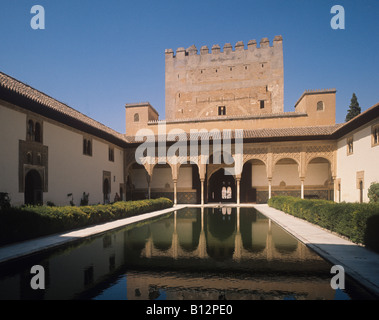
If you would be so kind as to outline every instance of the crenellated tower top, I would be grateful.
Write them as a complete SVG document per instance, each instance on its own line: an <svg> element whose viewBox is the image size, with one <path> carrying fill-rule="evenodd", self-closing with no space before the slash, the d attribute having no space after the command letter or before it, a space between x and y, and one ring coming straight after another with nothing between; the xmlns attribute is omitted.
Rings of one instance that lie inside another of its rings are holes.
<svg viewBox="0 0 379 320"><path fill-rule="evenodd" d="M233 53L237 53L246 50L251 51L273 47L281 47L283 41L282 36L276 36L273 40L272 46L270 46L270 42L268 38L262 38L259 44L259 47L257 47L257 40L252 40L248 41L246 48L243 41L239 41L235 44L234 48L230 43L226 43L223 47L223 52L219 44L214 44L211 48L210 52L208 46L205 45L201 47L200 52L195 45L193 45L186 49L183 47L178 48L175 53L173 49L166 49L165 51L166 57L171 58L177 58L179 59L195 55L223 54L228 55Z"/></svg>

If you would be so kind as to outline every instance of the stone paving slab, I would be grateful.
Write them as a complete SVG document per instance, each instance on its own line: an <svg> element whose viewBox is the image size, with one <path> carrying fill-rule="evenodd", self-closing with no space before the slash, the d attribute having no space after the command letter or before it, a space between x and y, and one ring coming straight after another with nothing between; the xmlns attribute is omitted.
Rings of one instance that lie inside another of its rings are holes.
<svg viewBox="0 0 379 320"><path fill-rule="evenodd" d="M175 207L157 211L114 221L107 223L93 226L82 229L44 237L13 244L2 247L0 247L0 263L15 259L17 259L40 251L49 249L88 237L100 234L107 231L147 219L153 218L177 210L179 210L185 207L184 205L177 205Z"/></svg>
<svg viewBox="0 0 379 320"><path fill-rule="evenodd" d="M370 290L375 294L379 296L379 254L371 251L363 247L341 237L329 231L303 220L270 207L266 204L253 205L259 211L270 219L275 222L316 252L325 259L335 265L340 265L344 267L346 273Z"/></svg>

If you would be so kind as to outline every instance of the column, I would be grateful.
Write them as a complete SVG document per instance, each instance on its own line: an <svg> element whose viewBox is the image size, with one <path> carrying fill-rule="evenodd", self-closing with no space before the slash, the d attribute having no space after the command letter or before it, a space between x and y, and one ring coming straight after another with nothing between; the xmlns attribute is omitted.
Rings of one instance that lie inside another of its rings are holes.
<svg viewBox="0 0 379 320"><path fill-rule="evenodd" d="M268 199L271 199L272 195L272 179L268 179Z"/></svg>
<svg viewBox="0 0 379 320"><path fill-rule="evenodd" d="M174 205L177 205L177 180L173 180L174 186Z"/></svg>
<svg viewBox="0 0 379 320"><path fill-rule="evenodd" d="M201 181L201 205L204 205L204 179L199 180Z"/></svg>
<svg viewBox="0 0 379 320"><path fill-rule="evenodd" d="M235 179L237 180L237 205L241 204L240 203L240 180L239 178Z"/></svg>
<svg viewBox="0 0 379 320"><path fill-rule="evenodd" d="M148 174L147 173L146 180L147 178L148 188L148 199L151 199L151 176Z"/></svg>
<svg viewBox="0 0 379 320"><path fill-rule="evenodd" d="M304 178L302 178L301 181L301 199L304 199Z"/></svg>

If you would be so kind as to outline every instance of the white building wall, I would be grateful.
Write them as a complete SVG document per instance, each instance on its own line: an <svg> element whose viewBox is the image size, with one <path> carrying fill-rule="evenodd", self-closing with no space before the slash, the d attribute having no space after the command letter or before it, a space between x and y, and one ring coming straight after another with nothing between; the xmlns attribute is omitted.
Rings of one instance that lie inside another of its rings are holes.
<svg viewBox="0 0 379 320"><path fill-rule="evenodd" d="M340 179L341 187L341 201L352 202L360 202L360 192L357 186L357 172L364 171L363 196L363 201L368 202L367 192L372 182L379 182L379 146L372 146L371 137L371 127L374 123L373 121L338 140L337 145L337 180ZM347 155L347 138L353 137L353 154ZM339 196L337 195L336 200L338 201ZM377 119L375 123L379 123Z"/></svg>
<svg viewBox="0 0 379 320"><path fill-rule="evenodd" d="M309 163L308 166L304 182L305 186L323 186L329 179L330 181L330 164L328 163Z"/></svg>
<svg viewBox="0 0 379 320"><path fill-rule="evenodd" d="M26 114L11 109L0 104L0 148L1 152L0 159L0 192L8 193L11 199L11 205L22 205L24 202L24 194L19 192L18 184L19 166L18 156L19 152L19 140L26 140Z"/></svg>
<svg viewBox="0 0 379 320"><path fill-rule="evenodd" d="M92 137L92 156L83 155L83 134L45 121L43 130L44 134L43 140L45 145L49 147L49 160L48 169L49 173L48 184L48 192L44 194L44 202L51 201L57 205L68 205L71 198L66 195L72 193L74 197L74 204L79 205L84 191L89 194L89 204L103 203L103 171L107 171L111 172L111 191L110 200L113 201L115 194L120 192L120 184L123 183L123 151L114 146L114 163L108 160L109 146L113 146L105 141Z"/></svg>
<svg viewBox="0 0 379 320"><path fill-rule="evenodd" d="M272 183L273 186L278 186L283 181L285 182L286 186L296 186L301 184L301 182L299 176L298 165L296 164L277 164L274 168Z"/></svg>
<svg viewBox="0 0 379 320"><path fill-rule="evenodd" d="M120 193L120 186L123 182L123 153L122 149L112 145L107 142L92 136L92 156L83 156L83 133L43 118L43 145L48 147L48 192L43 193L43 203L50 201L57 205L69 205L71 198L66 195L73 192L75 205L79 205L84 191L89 194L89 204L103 203L103 171L111 171L111 193L110 200L113 201L116 192ZM12 205L17 206L24 204L24 193L19 191L19 140L26 141L27 114L12 108L0 105L0 150L2 150L0 158L0 192L5 192L9 194ZM114 147L114 163L108 160L109 146Z"/></svg>

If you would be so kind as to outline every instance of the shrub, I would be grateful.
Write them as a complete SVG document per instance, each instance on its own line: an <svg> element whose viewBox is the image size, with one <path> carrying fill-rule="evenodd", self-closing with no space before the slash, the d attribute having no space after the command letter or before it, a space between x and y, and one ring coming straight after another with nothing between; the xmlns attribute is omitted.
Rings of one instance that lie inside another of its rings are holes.
<svg viewBox="0 0 379 320"><path fill-rule="evenodd" d="M361 243L374 250L379 250L379 203L335 203L331 201L321 200L305 200L293 197L279 196L271 198L268 202L269 206L303 219L340 234L347 237L352 241L356 243Z"/></svg>
<svg viewBox="0 0 379 320"><path fill-rule="evenodd" d="M368 197L370 201L370 203L379 203L379 183L372 183L369 188L368 191Z"/></svg>
<svg viewBox="0 0 379 320"><path fill-rule="evenodd" d="M16 208L10 206L0 210L0 245L26 240L33 238L88 226L112 221L166 208L172 207L173 204L171 200L164 198L159 199L124 202L118 202L113 204L76 207L69 206L63 207L41 206L28 206Z"/></svg>
<svg viewBox="0 0 379 320"><path fill-rule="evenodd" d="M5 193L1 192L0 195L0 209L10 208L8 207L12 206L10 204L10 199L8 193Z"/></svg>

